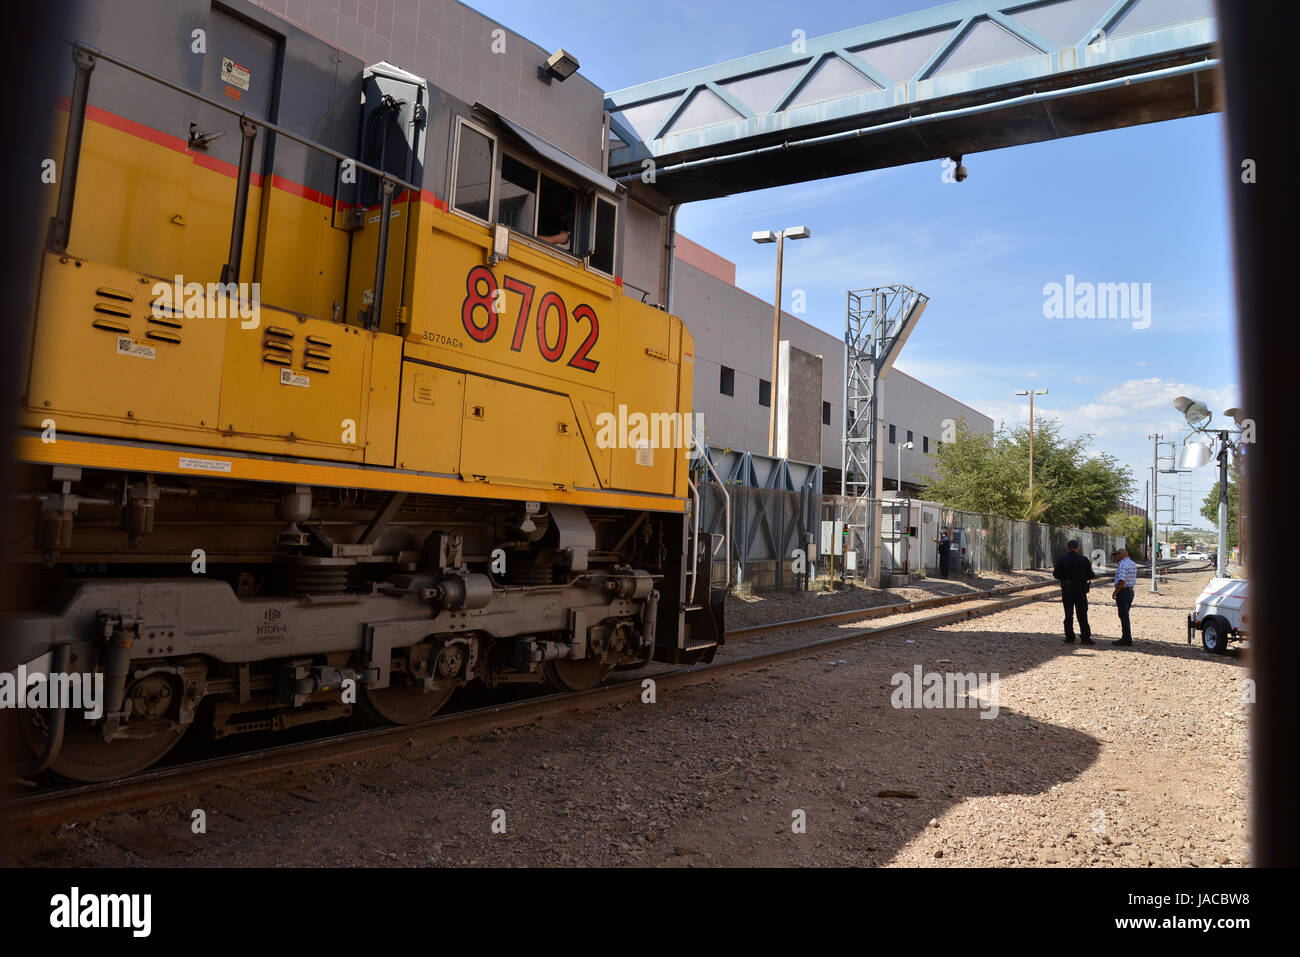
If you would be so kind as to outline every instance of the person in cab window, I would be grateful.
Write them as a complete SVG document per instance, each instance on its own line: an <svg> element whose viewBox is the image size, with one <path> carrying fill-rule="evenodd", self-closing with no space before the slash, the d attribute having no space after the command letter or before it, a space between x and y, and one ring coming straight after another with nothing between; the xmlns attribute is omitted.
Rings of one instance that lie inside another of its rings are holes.
<svg viewBox="0 0 1300 957"><path fill-rule="evenodd" d="M573 189L543 174L540 178L540 183L536 238L567 251L571 250L577 197Z"/></svg>
<svg viewBox="0 0 1300 957"><path fill-rule="evenodd" d="M539 219L537 238L548 243L564 248L568 247L570 243L572 227L572 210L561 210L543 219Z"/></svg>

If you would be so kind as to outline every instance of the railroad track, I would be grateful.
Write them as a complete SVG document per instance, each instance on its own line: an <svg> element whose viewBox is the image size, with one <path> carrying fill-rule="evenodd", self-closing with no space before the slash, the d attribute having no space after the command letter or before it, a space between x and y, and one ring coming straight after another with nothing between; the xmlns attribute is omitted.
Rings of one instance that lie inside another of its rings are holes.
<svg viewBox="0 0 1300 957"><path fill-rule="evenodd" d="M900 602L800 619L769 623L726 631L726 641L731 642L747 639L769 633L883 617L955 604L980 598L991 598L1056 584L1050 581L1003 586L990 589L910 602ZM1162 573L1205 570L1200 567L1183 569L1180 562L1162 561L1158 570ZM1150 577L1150 567L1139 567L1139 577ZM1095 577L1094 581L1111 578L1109 574Z"/></svg>
<svg viewBox="0 0 1300 957"><path fill-rule="evenodd" d="M954 605L962 608L822 638L791 646L694 666L626 678L589 691L554 694L442 715L417 724L367 729L154 769L114 782L49 787L0 802L0 815L11 825L31 827L89 819L102 814L154 806L213 785L240 778L372 756L407 745L434 744L469 735L524 725L554 715L578 712L639 700L646 677L656 682L656 692L695 685L807 657L834 648L911 629L933 627L979 617L1059 594L1056 582L1037 582L908 603L900 603L743 628L727 632L728 642L784 631L794 631Z"/></svg>

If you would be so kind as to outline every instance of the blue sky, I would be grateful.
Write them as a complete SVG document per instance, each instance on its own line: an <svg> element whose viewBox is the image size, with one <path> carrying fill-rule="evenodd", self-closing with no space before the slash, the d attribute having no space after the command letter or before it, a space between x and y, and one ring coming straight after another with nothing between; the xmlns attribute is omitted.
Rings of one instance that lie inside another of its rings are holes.
<svg viewBox="0 0 1300 957"><path fill-rule="evenodd" d="M1011 394L1019 388L1050 389L1036 404L1037 415L1056 415L1069 435L1092 433L1097 447L1131 467L1141 497L1151 458L1150 432L1179 437L1187 431L1169 401L1179 393L1202 397L1216 414L1239 401L1223 117L1215 114L965 156L969 177L963 184L942 182L940 161L823 180L687 205L678 214L679 231L737 263L737 285L770 300L773 293L774 250L749 241L751 230L808 225L814 238L786 245L784 306L790 308L795 289L806 293L806 320L842 338L845 290L901 281L929 295L930 305L898 361L898 367L1000 421L1027 421L1027 402ZM795 28L811 37L936 5L923 0L791 4L772 0L611 4L606 0L471 0L472 6L550 50L562 46L580 59L583 74L608 91L786 44ZM1143 330L1124 320L1044 318L1044 284L1065 283L1067 274L1079 281L1151 283L1151 323ZM1215 477L1209 466L1193 474L1194 514Z"/></svg>

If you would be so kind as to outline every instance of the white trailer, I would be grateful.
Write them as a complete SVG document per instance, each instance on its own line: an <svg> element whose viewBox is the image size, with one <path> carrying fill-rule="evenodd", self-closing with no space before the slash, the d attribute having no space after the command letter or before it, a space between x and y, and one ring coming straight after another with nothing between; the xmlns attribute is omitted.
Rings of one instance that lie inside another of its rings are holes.
<svg viewBox="0 0 1300 957"><path fill-rule="evenodd" d="M1204 648L1212 653L1225 654L1230 641L1248 637L1246 603L1248 588L1248 579L1212 578L1198 598L1193 611L1187 618L1187 643L1192 643L1194 631L1200 630Z"/></svg>

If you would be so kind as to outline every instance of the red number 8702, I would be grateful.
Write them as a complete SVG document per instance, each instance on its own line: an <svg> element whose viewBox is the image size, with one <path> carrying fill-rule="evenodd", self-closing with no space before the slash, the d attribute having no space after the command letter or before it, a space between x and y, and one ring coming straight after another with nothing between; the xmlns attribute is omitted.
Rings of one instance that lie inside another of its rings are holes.
<svg viewBox="0 0 1300 957"><path fill-rule="evenodd" d="M499 294L496 277L488 267L480 265L469 270L466 281L466 297L462 304L462 323L469 336L479 342L491 342L498 330L498 314L496 310ZM536 338L539 351L547 362L558 362L566 350L569 315L561 296L554 292L546 292L540 298L536 313ZM599 323L594 311L588 304L580 304L572 312L572 319L587 322L590 332L566 365L584 371L595 372L600 363L589 355L599 336ZM535 287L512 276L504 276L502 282L504 289L521 295L521 302L510 347L512 351L522 351L528 323L531 318ZM548 333L551 313L558 313L558 326L553 334ZM484 317L481 326L476 320L476 312L483 309Z"/></svg>

